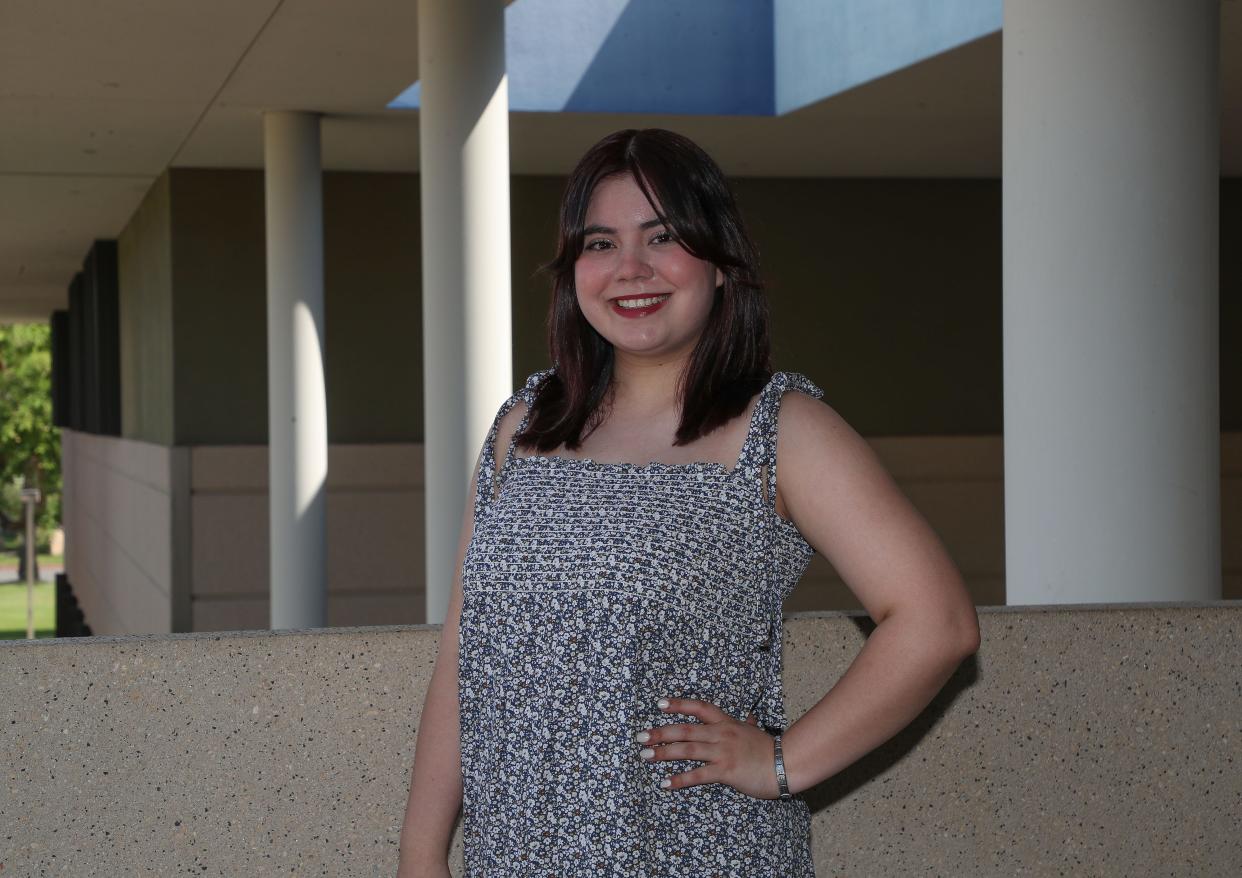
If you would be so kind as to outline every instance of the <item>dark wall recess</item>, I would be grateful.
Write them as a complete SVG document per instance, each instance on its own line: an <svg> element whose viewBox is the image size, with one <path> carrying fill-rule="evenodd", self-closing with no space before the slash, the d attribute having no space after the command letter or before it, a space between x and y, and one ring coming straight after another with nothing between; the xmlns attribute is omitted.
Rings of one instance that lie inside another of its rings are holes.
<svg viewBox="0 0 1242 878"><path fill-rule="evenodd" d="M53 421L56 426L98 434L119 436L121 424L120 391L120 356L117 248L115 240L99 240L94 243L84 261L83 268L69 285L69 312L56 312L52 318Z"/></svg>
<svg viewBox="0 0 1242 878"><path fill-rule="evenodd" d="M70 376L69 372L70 360L69 313L66 309L52 312L50 323L51 335L51 348L52 420L55 427L67 427L69 418L70 388Z"/></svg>
<svg viewBox="0 0 1242 878"><path fill-rule="evenodd" d="M69 637L92 636L92 630L85 620L83 612L75 596L67 574L59 573L55 576L56 598L56 610L55 617L56 623L55 638Z"/></svg>

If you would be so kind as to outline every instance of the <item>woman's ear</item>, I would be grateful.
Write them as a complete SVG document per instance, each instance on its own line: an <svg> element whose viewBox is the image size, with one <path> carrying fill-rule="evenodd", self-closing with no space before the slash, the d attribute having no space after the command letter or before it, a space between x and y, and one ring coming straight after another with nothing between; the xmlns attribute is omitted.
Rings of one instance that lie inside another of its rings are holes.
<svg viewBox="0 0 1242 878"><path fill-rule="evenodd" d="M724 276L722 271L717 267L715 270L715 284L716 288L722 287L724 283Z"/></svg>

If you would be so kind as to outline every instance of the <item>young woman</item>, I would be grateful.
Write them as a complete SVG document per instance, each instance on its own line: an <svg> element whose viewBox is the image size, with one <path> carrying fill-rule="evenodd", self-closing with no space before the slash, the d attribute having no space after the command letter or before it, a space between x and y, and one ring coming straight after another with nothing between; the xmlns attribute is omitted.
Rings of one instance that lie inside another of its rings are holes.
<svg viewBox="0 0 1242 878"><path fill-rule="evenodd" d="M447 876L447 850L458 808L464 805L465 876L738 876L765 878L813 877L808 806L797 794L839 771L889 738L919 713L979 642L976 610L940 540L891 480L868 446L822 399L822 391L803 375L770 369L766 303L757 272L757 256L720 169L696 144L667 130L618 131L592 147L569 177L562 205L549 328L552 368L536 372L501 406L479 456L459 548L460 566L421 720L401 847L400 876ZM816 550L829 559L878 625L848 670L815 706L789 726L781 697L782 604Z"/></svg>

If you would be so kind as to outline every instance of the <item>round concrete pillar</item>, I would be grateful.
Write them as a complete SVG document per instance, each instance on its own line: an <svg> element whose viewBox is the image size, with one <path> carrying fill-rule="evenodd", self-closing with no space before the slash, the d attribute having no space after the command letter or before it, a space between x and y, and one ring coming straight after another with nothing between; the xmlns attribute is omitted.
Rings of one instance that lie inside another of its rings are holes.
<svg viewBox="0 0 1242 878"><path fill-rule="evenodd" d="M422 226L425 475L426 497L426 622L442 623L448 608L466 492L476 455L498 406L513 390L511 337L508 100L504 44L504 4L498 0L419 0L421 222Z"/></svg>
<svg viewBox="0 0 1242 878"><path fill-rule="evenodd" d="M328 458L324 349L323 225L319 116L300 112L268 112L263 115L265 174L268 360L271 628L278 629L322 627L326 625L327 587L326 562L326 482Z"/></svg>
<svg viewBox="0 0 1242 878"><path fill-rule="evenodd" d="M1219 7L1215 0L1006 0L1004 8L1003 83L1004 424L1007 603L1022 604L1218 599L1221 595L1218 298L1218 202L1219 182L1218 49Z"/></svg>

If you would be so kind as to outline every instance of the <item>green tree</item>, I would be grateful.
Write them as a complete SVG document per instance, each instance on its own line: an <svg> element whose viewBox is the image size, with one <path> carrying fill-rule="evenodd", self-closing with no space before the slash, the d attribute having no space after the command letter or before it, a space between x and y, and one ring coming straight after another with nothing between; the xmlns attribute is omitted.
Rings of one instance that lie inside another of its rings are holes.
<svg viewBox="0 0 1242 878"><path fill-rule="evenodd" d="M51 408L51 358L50 327L46 324L14 324L0 327L0 522L6 530L21 530L24 526L24 513L20 499L22 484L40 489L41 499L36 509L36 520L40 533L39 542L43 542L52 528L59 527L61 488L60 446L59 430L53 426Z"/></svg>

